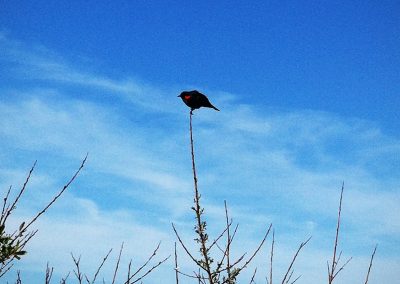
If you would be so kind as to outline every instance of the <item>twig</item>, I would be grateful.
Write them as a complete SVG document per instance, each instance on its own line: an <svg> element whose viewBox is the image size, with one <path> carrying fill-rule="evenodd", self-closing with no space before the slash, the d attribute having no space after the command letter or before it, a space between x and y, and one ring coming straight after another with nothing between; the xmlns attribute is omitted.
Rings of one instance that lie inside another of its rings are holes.
<svg viewBox="0 0 400 284"><path fill-rule="evenodd" d="M371 269L373 262L374 257L377 249L377 245L376 245L373 252L371 256L370 262L368 270L366 277L365 284L369 283L368 282Z"/></svg>
<svg viewBox="0 0 400 284"><path fill-rule="evenodd" d="M86 155L82 162L80 166L71 179L65 184L63 188L52 200L46 207L42 210L26 225L24 227L21 231L21 232L25 232L42 214L46 212L46 211L51 205L55 203L55 202L64 192L75 179L84 166L88 156L88 154L86 154Z"/></svg>
<svg viewBox="0 0 400 284"><path fill-rule="evenodd" d="M237 265L243 260L247 253L243 253L239 258L230 265L230 268L234 268ZM226 266L225 268L222 269L216 272L220 273L223 272L227 270ZM244 266L245 268L245 264L241 269L237 269L239 270L239 273L243 268Z"/></svg>
<svg viewBox="0 0 400 284"><path fill-rule="evenodd" d="M230 232L229 228L231 223L232 223L232 219L230 223L229 220L227 208L227 204L225 199L224 201L225 213L226 221L227 239L226 254L225 252L227 263L226 265L227 269L227 276L229 280L231 278L230 263L230 247L231 241L230 236Z"/></svg>
<svg viewBox="0 0 400 284"><path fill-rule="evenodd" d="M0 224L3 224L3 219L5 215L5 210L7 205L7 201L9 197L9 195L11 191L12 186L9 186L9 188L6 194L6 195L3 200L3 204L0 220Z"/></svg>
<svg viewBox="0 0 400 284"><path fill-rule="evenodd" d="M173 223L172 222L172 226L176 236L177 236L178 240L183 248L184 248L185 251L188 255L196 264L197 265L201 267L202 267L200 263L196 259L189 251L188 249L183 242L175 227Z"/></svg>
<svg viewBox="0 0 400 284"><path fill-rule="evenodd" d="M297 282L297 279L298 281L301 277L301 275L299 275L295 280L290 283L291 284L295 284L293 283Z"/></svg>
<svg viewBox="0 0 400 284"><path fill-rule="evenodd" d="M161 243L160 241L152 254L143 265L136 270L133 275L131 275L125 283L125 284L134 283L143 278L148 274L154 269L160 265L167 260L170 256L169 256L164 260L160 262L156 265L151 268L148 272L133 282L130 282L143 268L147 266L147 265L153 258L157 253L157 252L159 249Z"/></svg>
<svg viewBox="0 0 400 284"><path fill-rule="evenodd" d="M275 237L274 239L275 234L275 230L273 230L272 239L271 249L270 258L270 267L269 280L268 284L272 284L273 282L273 259L274 249Z"/></svg>
<svg viewBox="0 0 400 284"><path fill-rule="evenodd" d="M339 272L343 270L346 265L352 260L352 257L350 257L340 268L335 274L334 273L333 279L337 277L336 276L340 273Z"/></svg>
<svg viewBox="0 0 400 284"><path fill-rule="evenodd" d="M123 248L124 244L123 242L121 245L121 247L119 253L119 254L116 265L114 272L112 283L113 284L115 283L115 281L117 273L119 266L119 265L121 258Z"/></svg>
<svg viewBox="0 0 400 284"><path fill-rule="evenodd" d="M54 268L52 266L50 269L49 264L47 261L46 269L45 280L45 284L50 284L50 283L52 276Z"/></svg>
<svg viewBox="0 0 400 284"><path fill-rule="evenodd" d="M196 274L198 273L194 272L193 271L194 275L191 275L178 270L178 272L177 270L178 274L180 274L189 278L198 279L200 274Z"/></svg>
<svg viewBox="0 0 400 284"><path fill-rule="evenodd" d="M155 269L161 265L163 263L169 259L171 255L170 255L164 259L161 261L160 261L151 268L144 274L140 277L134 281L127 284L131 284L136 283L141 280L149 274Z"/></svg>
<svg viewBox="0 0 400 284"><path fill-rule="evenodd" d="M13 266L13 262L12 264L10 260L9 262L4 265L2 264L0 271L1 271L0 278L6 274Z"/></svg>
<svg viewBox="0 0 400 284"><path fill-rule="evenodd" d="M229 241L224 250L216 243L216 245L218 248L223 254L222 259L218 262L216 270L212 273L217 274L219 274L224 271L230 270L234 265L228 264L230 265L226 265L224 269L221 270L222 265L224 262L226 256L228 255L227 250L230 245L232 242L236 234L239 224L237 224ZM243 259L244 255L239 259L239 261L235 263L237 263L241 261ZM231 275L227 273L227 279L231 278L228 276Z"/></svg>
<svg viewBox="0 0 400 284"><path fill-rule="evenodd" d="M60 284L66 284L66 280L67 280L70 274L70 272L68 272L67 275L60 280Z"/></svg>
<svg viewBox="0 0 400 284"><path fill-rule="evenodd" d="M81 284L83 279L82 273L80 271L80 261L81 257L80 255L78 259L77 260L71 252L71 255L76 268L76 272L74 269L73 271L75 275L78 280L78 283Z"/></svg>
<svg viewBox="0 0 400 284"><path fill-rule="evenodd" d="M194 183L195 195L194 202L195 200L195 205L194 209L196 214L197 226L198 231L197 232L200 238L199 240L201 248L200 251L203 256L204 260L204 268L202 264L202 266L208 275L209 281L210 284L213 284L212 278L212 274L210 265L211 263L210 259L208 255L208 250L206 244L207 240L207 236L204 232L205 228L205 224L200 217L204 210L200 206L200 195L198 190L196 170L194 150L193 134L192 123L192 110L190 113L190 134L191 150L192 166Z"/></svg>
<svg viewBox="0 0 400 284"><path fill-rule="evenodd" d="M286 280L289 274L290 273L294 273L290 271L292 270L292 267L299 253L304 246L310 241L311 237L309 237L306 241L301 243L292 260L282 281L281 284L288 283L288 280L289 282L291 276Z"/></svg>
<svg viewBox="0 0 400 284"><path fill-rule="evenodd" d="M125 283L129 283L131 270L132 260L131 258L130 261L128 265L128 269L127 280Z"/></svg>
<svg viewBox="0 0 400 284"><path fill-rule="evenodd" d="M20 274L20 270L17 270L17 277L16 284L22 284L22 282Z"/></svg>
<svg viewBox="0 0 400 284"><path fill-rule="evenodd" d="M232 219L231 222L228 224L227 225L217 238L209 245L208 250L211 250L212 247L217 244L217 243L222 237L225 233L226 232L227 232L229 228L232 224Z"/></svg>
<svg viewBox="0 0 400 284"><path fill-rule="evenodd" d="M290 273L285 283L288 284L288 283L293 275L294 271L295 270L290 270Z"/></svg>
<svg viewBox="0 0 400 284"><path fill-rule="evenodd" d="M245 263L241 268L238 268L239 272L249 264L256 255L263 245L272 227L272 223L271 223L267 231L264 236L264 237L257 248L251 256Z"/></svg>
<svg viewBox="0 0 400 284"><path fill-rule="evenodd" d="M334 277L335 269L337 265L336 255L338 240L340 225L341 210L342 202L343 191L344 187L344 183L342 183L341 193L340 198L337 223L335 239L333 255L331 269L329 272L329 263L328 266L328 283L331 284L333 281Z"/></svg>
<svg viewBox="0 0 400 284"><path fill-rule="evenodd" d="M175 243L174 249L175 263L175 270L176 284L179 284L179 270L178 263L177 250L176 241Z"/></svg>
<svg viewBox="0 0 400 284"><path fill-rule="evenodd" d="M352 258L351 257L346 261L344 265L341 266L339 270L336 271L341 255L341 251L337 260L336 257L337 251L339 232L340 228L341 218L342 203L344 187L344 181L342 184L340 197L338 213L338 217L337 222L335 239L334 248L331 267L327 261L328 271L328 284L332 284L334 280L339 273L339 272L343 270L346 265L350 262Z"/></svg>
<svg viewBox="0 0 400 284"><path fill-rule="evenodd" d="M194 272L196 271L193 272L198 280L198 283L201 284L205 284L205 277L201 275L201 270L200 267L198 273ZM192 115L192 112L191 113Z"/></svg>
<svg viewBox="0 0 400 284"><path fill-rule="evenodd" d="M0 225L1 224L4 224L11 213L16 207L16 205L20 198L24 192L29 181L32 173L37 163L37 161L35 161L29 172L27 177L24 183L17 196L11 205L7 206L7 208L4 213L4 217L3 219L3 215L2 213ZM11 187L10 187L8 192L4 201L4 203L3 207L7 205L5 203L6 203Z"/></svg>
<svg viewBox="0 0 400 284"><path fill-rule="evenodd" d="M105 262L108 258L111 252L112 252L112 247L107 254L103 259L96 272L92 281L90 282L93 284L94 284L97 277L99 273Z"/></svg>
<svg viewBox="0 0 400 284"><path fill-rule="evenodd" d="M223 254L223 256L222 260L224 260L224 256L225 257L227 253L226 252L227 246L223 249L218 245L219 244L215 242L215 244L218 248ZM239 224L236 224L235 228L232 235L231 234L230 240L230 244L231 244L236 234ZM225 228L224 232L226 230Z"/></svg>
<svg viewBox="0 0 400 284"><path fill-rule="evenodd" d="M250 284L253 283L255 283L254 280L257 270L257 268L255 268L255 270L250 281Z"/></svg>

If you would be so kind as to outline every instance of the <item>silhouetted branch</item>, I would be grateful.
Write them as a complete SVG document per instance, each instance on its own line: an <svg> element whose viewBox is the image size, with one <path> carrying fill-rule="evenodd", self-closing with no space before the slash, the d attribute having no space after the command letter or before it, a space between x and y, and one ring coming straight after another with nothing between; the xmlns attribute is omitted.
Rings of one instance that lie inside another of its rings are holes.
<svg viewBox="0 0 400 284"><path fill-rule="evenodd" d="M179 272L178 261L177 250L176 241L174 244L174 250L175 268L175 272L176 284L179 284Z"/></svg>
<svg viewBox="0 0 400 284"><path fill-rule="evenodd" d="M254 252L245 263L237 267L244 259L246 252L232 263L231 256L231 244L237 232L238 224L232 234L231 229L232 221L229 217L226 200L224 203L225 211L225 219L226 225L222 232L214 240L211 244L208 243L209 237L206 231L207 223L203 220L204 208L201 207L200 202L201 196L198 189L198 180L196 170L192 121L192 112L190 112L190 124L189 122L191 155L194 186L194 205L192 209L195 213L195 218L196 222L195 231L198 237L194 240L199 244L201 258L197 259L189 250L182 240L176 229L174 224L172 224L173 229L179 241L186 253L190 258L199 268L199 273L194 272L194 276L180 272L177 268L177 260L176 263L176 280L178 273L192 278L197 278L200 283L207 283L211 284L224 283L231 284L236 283L236 278L241 271L251 262L258 253L263 245L273 225L271 224L259 245ZM215 246L221 251L222 255L221 259L216 262L216 268L212 267L214 261L210 255L210 251ZM226 233L227 239L226 244L222 247L218 244L220 240ZM222 280L220 281L222 271L226 273ZM204 276L201 272L205 272ZM253 283L255 276L253 276Z"/></svg>
<svg viewBox="0 0 400 284"><path fill-rule="evenodd" d="M227 264L226 264L228 280L229 279L231 278L230 256L230 250L231 240L230 233L230 229L229 229L232 222L232 219L230 222L229 220L227 206L226 200L224 200L225 215L226 223L227 239L226 252L224 253L224 257L226 254L226 260ZM222 261L221 262L222 264Z"/></svg>
<svg viewBox="0 0 400 284"><path fill-rule="evenodd" d="M350 257L339 269L335 274L334 274L332 279L336 278L336 277L340 271L342 271L347 264L352 260L352 257Z"/></svg>
<svg viewBox="0 0 400 284"><path fill-rule="evenodd" d="M157 246L154 250L153 252L144 264L137 269L131 276L130 274L125 284L127 284L136 283L145 277L155 269L167 260L171 256L166 257L164 260L160 261L152 267L145 273L141 276L135 280L133 280L134 277L139 274L141 270L147 266L149 262L153 259L159 249L161 242L159 242Z"/></svg>
<svg viewBox="0 0 400 284"><path fill-rule="evenodd" d="M292 268L295 261L299 253L304 246L310 241L311 237L309 237L305 242L301 243L292 260L282 281L282 284L288 283L288 281L290 281L291 276L293 273L293 272ZM288 278L288 276L290 272L290 276ZM297 281L297 280L298 279L294 280Z"/></svg>
<svg viewBox="0 0 400 284"><path fill-rule="evenodd" d="M67 275L60 280L60 284L66 284L66 282L70 274L70 272L68 272Z"/></svg>
<svg viewBox="0 0 400 284"><path fill-rule="evenodd" d="M54 268L52 266L50 269L49 264L48 262L46 266L45 280L45 284L50 284L50 283L53 273Z"/></svg>
<svg viewBox="0 0 400 284"><path fill-rule="evenodd" d="M35 161L28 174L23 185L13 200L9 202L10 195L12 187L10 186L3 200L0 219L0 239L2 248L0 254L0 278L6 274L13 266L13 261L20 258L27 253L24 249L28 242L36 235L37 230L28 233L28 230L33 223L35 223L40 216L45 213L48 208L52 206L65 191L75 179L85 164L88 155L86 155L79 168L72 177L57 194L49 203L28 222L22 222L19 227L10 234L6 233L6 223L11 214L17 207L17 205L26 189L38 161Z"/></svg>
<svg viewBox="0 0 400 284"><path fill-rule="evenodd" d="M125 283L129 282L130 277L131 275L131 271L132 259L130 259L130 261L128 265L128 266L127 281Z"/></svg>
<svg viewBox="0 0 400 284"><path fill-rule="evenodd" d="M175 227L173 223L172 222L172 226L176 236L177 236L178 240L179 241L181 245L184 249L187 254L196 264L197 265L201 267L200 263L198 262L194 256L190 253L188 249L183 242Z"/></svg>
<svg viewBox="0 0 400 284"><path fill-rule="evenodd" d="M18 270L17 273L17 277L16 284L22 284L21 275L20 274L20 270Z"/></svg>
<svg viewBox="0 0 400 284"><path fill-rule="evenodd" d="M373 252L371 256L370 262L368 270L366 277L365 284L367 284L369 279L370 272L372 267L374 257L377 249L377 245L376 245Z"/></svg>
<svg viewBox="0 0 400 284"><path fill-rule="evenodd" d="M272 284L273 282L273 257L274 253L275 235L275 230L273 230L272 236L272 240L270 254L270 266L269 277L269 281L267 277L266 281L267 279L267 284Z"/></svg>
<svg viewBox="0 0 400 284"><path fill-rule="evenodd" d="M46 206L25 226L23 228L21 231L23 232L27 230L42 214L46 212L49 207L55 203L58 198L62 195L72 182L73 182L84 166L88 156L88 154L86 154L86 155L77 171L75 173L72 177L64 186L59 192L50 202L47 206Z"/></svg>
<svg viewBox="0 0 400 284"><path fill-rule="evenodd" d="M90 282L93 284L94 284L97 277L106 260L107 260L109 256L112 251L112 249L110 249L107 254L103 259L101 263L97 269L94 276L92 281ZM87 279L86 275L85 276Z"/></svg>
<svg viewBox="0 0 400 284"><path fill-rule="evenodd" d="M255 268L254 272L250 281L250 284L253 283L255 283L254 280L257 270L257 268Z"/></svg>
<svg viewBox="0 0 400 284"><path fill-rule="evenodd" d="M346 265L350 262L352 258L350 257L337 271L337 266L339 262L342 252L339 253L339 256L337 260L336 257L337 251L339 232L340 228L341 218L342 203L344 187L344 183L343 181L342 185L339 204L338 215L336 230L335 240L333 253L332 262L331 266L330 267L328 262L327 264L328 268L328 284L334 283L333 282L333 281L339 273L339 272L343 270Z"/></svg>
<svg viewBox="0 0 400 284"><path fill-rule="evenodd" d="M30 179L32 173L37 163L37 161L35 161L29 172L27 177L24 183L17 196L11 205L10 204L6 205L6 204L11 188L12 187L10 187L4 200L3 208L2 213L4 213L4 216L2 215L0 219L0 223L1 225L5 224L5 223L7 219L10 215L12 211L16 209L16 205L18 202L20 198L25 191L27 185ZM6 210L4 211L4 209L5 206L7 206Z"/></svg>
<svg viewBox="0 0 400 284"><path fill-rule="evenodd" d="M208 236L206 232L206 223L202 220L201 216L203 213L204 209L201 208L200 203L200 195L198 190L196 170L194 148L193 136L192 123L192 118L193 114L190 111L190 133L191 151L192 165L194 184L195 194L194 201L195 205L193 208L195 212L196 216L197 226L196 230L195 230L199 237L200 252L204 260L200 263L202 268L206 271L207 275L208 275L209 283L212 284L212 278L211 263L212 261L209 256L208 251L207 244Z"/></svg>
<svg viewBox="0 0 400 284"><path fill-rule="evenodd" d="M263 245L272 227L272 223L271 223L267 231L264 236L264 237L257 248L251 256L241 268L239 268L239 272L249 264L257 254Z"/></svg>
<svg viewBox="0 0 400 284"><path fill-rule="evenodd" d="M132 282L127 282L124 284L131 284L136 283L140 281L153 271L155 269L165 262L171 257L169 256L167 257L151 267L147 272L137 279Z"/></svg>
<svg viewBox="0 0 400 284"><path fill-rule="evenodd" d="M7 202L11 191L12 186L10 186L6 194L6 195L3 200L3 205L1 214L0 219L0 224L4 224L5 223L4 218L7 214L4 213L8 213L9 209L9 207L8 206L6 211ZM28 178L29 180L29 176L28 174ZM32 169L31 170L32 172Z"/></svg>
<svg viewBox="0 0 400 284"><path fill-rule="evenodd" d="M77 260L71 252L71 255L75 266L76 268L76 270L73 270L74 273L77 279L79 284L82 284L83 278L83 276L80 270L80 261L81 257L80 255L78 259Z"/></svg>
<svg viewBox="0 0 400 284"><path fill-rule="evenodd" d="M113 284L115 283L116 276L118 271L119 265L121 258L123 248L124 244L123 242L121 245L121 246L118 257L116 265L114 272L112 283Z"/></svg>

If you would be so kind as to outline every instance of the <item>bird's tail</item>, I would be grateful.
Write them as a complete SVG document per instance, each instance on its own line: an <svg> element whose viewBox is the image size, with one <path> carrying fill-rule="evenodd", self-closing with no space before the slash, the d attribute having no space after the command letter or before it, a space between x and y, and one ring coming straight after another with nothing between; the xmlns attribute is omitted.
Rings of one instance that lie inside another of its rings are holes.
<svg viewBox="0 0 400 284"><path fill-rule="evenodd" d="M212 108L218 111L221 111L219 109L212 105L211 106Z"/></svg>

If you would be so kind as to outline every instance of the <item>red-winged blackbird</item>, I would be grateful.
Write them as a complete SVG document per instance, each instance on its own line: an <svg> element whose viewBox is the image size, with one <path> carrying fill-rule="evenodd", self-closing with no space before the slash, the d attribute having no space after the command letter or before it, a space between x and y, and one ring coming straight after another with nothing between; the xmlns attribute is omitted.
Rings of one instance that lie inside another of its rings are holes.
<svg viewBox="0 0 400 284"><path fill-rule="evenodd" d="M201 107L205 107L212 108L218 111L220 110L213 106L205 95L195 90L192 91L184 91L177 97L181 97L182 101L189 107L191 108L191 114L193 110L198 109Z"/></svg>

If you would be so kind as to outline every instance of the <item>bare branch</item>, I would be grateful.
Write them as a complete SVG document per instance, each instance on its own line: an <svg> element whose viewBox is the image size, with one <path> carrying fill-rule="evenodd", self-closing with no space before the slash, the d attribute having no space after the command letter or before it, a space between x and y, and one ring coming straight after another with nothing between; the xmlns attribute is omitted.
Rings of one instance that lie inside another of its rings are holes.
<svg viewBox="0 0 400 284"><path fill-rule="evenodd" d="M66 282L70 274L70 272L68 272L67 275L60 280L60 284L66 284Z"/></svg>
<svg viewBox="0 0 400 284"><path fill-rule="evenodd" d="M328 271L328 283L331 284L337 274L337 272L335 275L335 271L337 266L338 260L337 262L336 257L338 242L339 232L340 228L341 214L342 202L344 187L344 181L342 184L340 199L338 212L338 216L336 230L335 240L333 253L332 262L330 269L330 271Z"/></svg>
<svg viewBox="0 0 400 284"><path fill-rule="evenodd" d="M370 262L368 270L366 277L365 284L367 284L369 279L370 272L372 267L374 257L377 249L377 245L376 245L373 252L371 256Z"/></svg>
<svg viewBox="0 0 400 284"><path fill-rule="evenodd" d="M10 260L9 262L4 265L2 264L0 271L1 271L0 278L6 274L13 266L13 262L12 264Z"/></svg>
<svg viewBox="0 0 400 284"><path fill-rule="evenodd" d="M227 270L227 276L229 280L231 278L230 261L230 245L231 243L230 232L229 228L231 223L232 223L232 219L229 223L229 220L227 206L226 200L224 200L225 214L226 220L227 238L226 252L225 252L224 256L226 255L227 262L226 266Z"/></svg>
<svg viewBox="0 0 400 284"><path fill-rule="evenodd" d="M95 281L99 273L105 262L108 258L111 252L112 252L112 247L107 254L103 259L96 272L92 281L91 282L92 284L96 282Z"/></svg>
<svg viewBox="0 0 400 284"><path fill-rule="evenodd" d="M275 235L275 230L273 230L272 239L271 249L270 258L270 267L269 280L269 284L272 284L273 282L273 257L274 251Z"/></svg>
<svg viewBox="0 0 400 284"><path fill-rule="evenodd" d="M289 274L294 272L291 272L293 265L299 253L304 246L310 241L311 237L309 237L305 242L301 243L292 260L282 281L281 283L284 284ZM289 278L290 280L290 277Z"/></svg>
<svg viewBox="0 0 400 284"><path fill-rule="evenodd" d="M272 222L269 227L262 240L257 248L251 256L239 270L240 271L248 265L256 255L259 251L263 245L266 239L269 234L272 227Z"/></svg>
<svg viewBox="0 0 400 284"><path fill-rule="evenodd" d="M193 134L192 123L192 116L193 114L191 110L190 115L190 133L191 151L192 165L194 184L195 195L194 202L195 200L195 205L194 209L196 214L197 226L197 233L199 236L200 247L200 251L204 259L204 264L200 266L207 272L210 284L214 284L212 282L211 261L208 254L207 244L207 236L205 232L205 227L201 217L203 210L200 205L200 195L198 190L196 170L194 150Z"/></svg>
<svg viewBox="0 0 400 284"><path fill-rule="evenodd" d="M76 270L73 270L74 273L77 279L79 284L82 284L83 276L80 270L80 259L81 259L80 255L78 259L77 260L71 252L71 254L72 258L76 268Z"/></svg>
<svg viewBox="0 0 400 284"><path fill-rule="evenodd" d="M22 284L22 282L20 274L20 270L17 270L17 277L16 284Z"/></svg>
<svg viewBox="0 0 400 284"><path fill-rule="evenodd" d="M132 259L130 259L130 261L128 265L128 269L127 280L125 283L128 283L130 279L131 267L132 263Z"/></svg>
<svg viewBox="0 0 400 284"><path fill-rule="evenodd" d="M253 283L255 283L254 280L257 270L257 268L255 268L255 270L250 281L250 284Z"/></svg>
<svg viewBox="0 0 400 284"><path fill-rule="evenodd" d="M144 274L140 277L134 281L129 283L130 284L136 283L141 280L149 274L155 269L161 265L163 263L167 261L170 257L170 255L164 259L161 261L160 261L152 267Z"/></svg>
<svg viewBox="0 0 400 284"><path fill-rule="evenodd" d="M177 236L178 240L179 241L181 245L184 249L187 254L196 264L197 265L200 267L202 267L200 263L195 259L193 255L192 255L184 244L173 223L172 222L172 226L176 236Z"/></svg>
<svg viewBox="0 0 400 284"><path fill-rule="evenodd" d="M334 274L332 279L336 278L336 277L339 273L339 272L343 270L346 265L352 260L352 257L350 257L340 268L335 274Z"/></svg>
<svg viewBox="0 0 400 284"><path fill-rule="evenodd" d="M45 284L50 284L50 283L52 276L54 268L52 266L50 269L49 264L48 262L46 266L45 280Z"/></svg>
<svg viewBox="0 0 400 284"><path fill-rule="evenodd" d="M119 254L116 265L114 272L112 283L113 284L115 283L115 281L117 273L119 266L119 265L121 258L123 248L124 244L123 242L121 245L121 247L119 253Z"/></svg>
<svg viewBox="0 0 400 284"><path fill-rule="evenodd" d="M0 224L3 224L3 219L5 215L7 203L12 186L10 186L6 194L6 195L3 200L3 204L0 220Z"/></svg>
<svg viewBox="0 0 400 284"><path fill-rule="evenodd" d="M157 246L153 252L147 260L142 266L138 268L134 274L129 277L125 284L134 283L143 278L147 275L153 270L167 260L170 256L168 256L165 260L161 261L156 265L154 266L142 276L133 282L130 282L143 268L147 266L147 265L153 258L157 253L157 252L159 249L161 242L159 242Z"/></svg>
<svg viewBox="0 0 400 284"><path fill-rule="evenodd" d="M290 273L285 283L288 284L290 280L293 275L294 271L292 268L290 271Z"/></svg>
<svg viewBox="0 0 400 284"><path fill-rule="evenodd" d="M176 243L175 241L174 248L175 264L175 270L176 284L179 284L179 269L178 264L177 249Z"/></svg>
<svg viewBox="0 0 400 284"><path fill-rule="evenodd" d="M177 273L189 278L197 279L201 276L198 276L201 274L196 274L198 273L194 272L193 271L194 275L191 275L178 270Z"/></svg>
<svg viewBox="0 0 400 284"><path fill-rule="evenodd" d="M231 270L233 268L243 260L247 253L242 254L235 262L233 262L230 266ZM227 268L226 267L218 271L218 273L223 272L227 270Z"/></svg>
<svg viewBox="0 0 400 284"><path fill-rule="evenodd" d="M7 208L4 213L4 219L2 213L0 225L1 224L4 225L7 219L10 215L12 211L16 208L16 205L20 198L24 192L29 181L32 173L37 163L37 161L35 161L29 172L27 177L24 183L17 196L11 205L12 206L7 206ZM3 208L4 209L5 204L7 200L11 187L10 187L8 192L4 201Z"/></svg>
<svg viewBox="0 0 400 284"><path fill-rule="evenodd" d="M88 154L86 154L86 155L82 162L80 166L73 176L64 186L59 192L46 207L39 212L27 225L25 225L21 232L25 232L43 213L45 213L48 208L53 205L56 201L64 192L75 179L84 166L88 156Z"/></svg>
<svg viewBox="0 0 400 284"><path fill-rule="evenodd" d="M294 281L289 284L295 284L293 283L297 282L297 279L298 281L301 277L301 275L299 275Z"/></svg>
<svg viewBox="0 0 400 284"><path fill-rule="evenodd" d="M230 226L231 226L232 222L231 220L231 223L229 223L216 239L212 242L208 248L208 250L212 250L211 249L221 238L225 233L226 232L228 231Z"/></svg>

